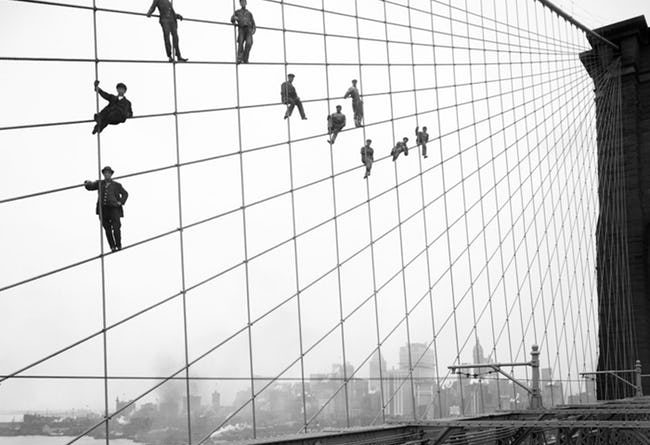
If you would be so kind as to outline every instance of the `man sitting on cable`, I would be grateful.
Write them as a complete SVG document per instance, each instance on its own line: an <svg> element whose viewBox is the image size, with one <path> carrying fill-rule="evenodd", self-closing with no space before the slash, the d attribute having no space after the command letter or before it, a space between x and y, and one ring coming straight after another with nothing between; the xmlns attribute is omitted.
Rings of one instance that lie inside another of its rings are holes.
<svg viewBox="0 0 650 445"><path fill-rule="evenodd" d="M96 80L94 84L95 91L103 98L110 103L98 113L93 116L96 123L91 134L101 133L104 128L108 125L116 125L124 122L133 116L132 107L130 101L124 96L127 89L126 85L122 83L116 84L117 96L104 92L99 86L100 81Z"/></svg>
<svg viewBox="0 0 650 445"><path fill-rule="evenodd" d="M398 141L394 147L391 151L392 159L394 162L398 158L399 154L403 152L405 156L408 156L408 144L407 146L408 138L404 137L402 141Z"/></svg>
<svg viewBox="0 0 650 445"><path fill-rule="evenodd" d="M330 138L328 142L333 145L339 132L345 127L346 123L346 117L341 111L342 108L341 105L336 105L336 112L328 116L328 131Z"/></svg>

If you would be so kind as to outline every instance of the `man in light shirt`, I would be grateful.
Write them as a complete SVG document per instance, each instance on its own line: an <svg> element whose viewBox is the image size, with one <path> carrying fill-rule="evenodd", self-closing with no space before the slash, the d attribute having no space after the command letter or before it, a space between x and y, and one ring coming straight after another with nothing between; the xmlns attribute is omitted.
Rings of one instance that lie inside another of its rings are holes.
<svg viewBox="0 0 650 445"><path fill-rule="evenodd" d="M237 63L249 63L249 55L253 42L253 36L256 31L256 25L252 13L246 8L247 4L247 0L240 0L241 9L235 11L231 18L231 23L238 27L237 48Z"/></svg>
<svg viewBox="0 0 650 445"><path fill-rule="evenodd" d="M347 91L344 96L344 99L351 97L352 99L352 107L353 109L355 126L360 128L363 124L363 102L361 98L360 93L357 87L357 79L352 79L352 85Z"/></svg>

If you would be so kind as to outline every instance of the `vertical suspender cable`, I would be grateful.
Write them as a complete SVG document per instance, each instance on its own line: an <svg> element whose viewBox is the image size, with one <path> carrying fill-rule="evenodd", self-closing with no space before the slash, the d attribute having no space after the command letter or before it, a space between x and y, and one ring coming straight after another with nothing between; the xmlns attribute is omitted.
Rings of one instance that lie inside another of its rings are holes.
<svg viewBox="0 0 650 445"><path fill-rule="evenodd" d="M173 113L174 121L176 160L177 186L179 234L179 247L181 274L181 286L183 326L184 343L185 379L186 405L188 441L189 445L192 444L191 400L190 393L189 364L188 339L186 291L185 257L184 240L184 229L182 205L182 191L181 168L178 115L178 95L176 62L172 62L174 111ZM179 57L178 53L173 53L172 56ZM174 52L178 52L178 48L173 48Z"/></svg>
<svg viewBox="0 0 650 445"><path fill-rule="evenodd" d="M256 402L254 370L254 359L252 339L252 327L250 289L248 245L246 211L246 205L244 175L242 139L241 111L240 100L240 87L239 64L235 64L235 70L237 111L239 155L240 177L241 205L243 234L244 252L244 266L245 272L246 294L247 327L248 339L249 365L249 372L251 412L253 427L253 438L257 438L256 406ZM237 42L237 29L233 26L234 41ZM236 5L235 0L232 1L233 9L236 10ZM237 48L235 48L235 58L237 58Z"/></svg>
<svg viewBox="0 0 650 445"><path fill-rule="evenodd" d="M308 430L305 380L304 361L304 353L303 336L300 285L299 269L298 262L299 262L297 240L294 185L291 128L290 118L286 118L288 139L287 145L289 161L290 181L291 210L292 214L292 230L294 258L297 312L298 316L298 327L300 362L301 378L301 393L303 420L303 430L306 434ZM286 29L285 18L285 5L283 0L281 6L281 10L283 41L284 79L287 79L288 72L287 65Z"/></svg>
<svg viewBox="0 0 650 445"><path fill-rule="evenodd" d="M437 413L435 409L435 400L431 400L434 407L433 417L442 417L442 404L439 367L436 326L434 312L433 287L431 276L430 245L428 237L428 229L426 209L422 209L424 235L426 246L426 256L427 276L428 292L433 342L435 367L436 391L438 406ZM435 33L433 16L433 3L429 1L429 7L431 34L431 41L433 69L433 76L435 88L436 105L439 105L438 94L438 82L435 51L436 47L435 40ZM422 173L422 161L420 157L419 161L421 197L423 205L425 201L424 184ZM440 121L439 112L437 112L438 122ZM438 124L438 130L440 133L440 127Z"/></svg>
<svg viewBox="0 0 650 445"><path fill-rule="evenodd" d="M347 365L347 361L345 343L345 332L341 282L340 244L339 239L338 216L336 194L335 171L333 153L333 144L329 142L332 190L332 201L334 217L335 240L335 244L337 268L337 280L338 292L341 335L342 361L343 360L342 372L344 381L344 389L346 420L346 426L350 428L349 388L348 386ZM326 89L328 116L330 115L330 92L329 69L328 56L325 0L321 0L321 11L323 31L323 37L326 84Z"/></svg>
<svg viewBox="0 0 650 445"><path fill-rule="evenodd" d="M105 437L106 445L109 445L109 423L108 370L107 335L106 330L107 322L106 303L107 305L106 292L106 281L105 264L103 234L103 216L101 172L101 137L99 132L97 132L97 157L98 181L98 200L99 226L100 257L101 277L102 309L102 333L103 355L103 373L104 399ZM97 13L96 0L93 0L93 33L94 55L95 80L98 80L99 73L97 26ZM95 94L96 104L96 112L99 113L99 95L97 91Z"/></svg>
<svg viewBox="0 0 650 445"><path fill-rule="evenodd" d="M371 262L373 293L373 300L375 319L375 330L377 345L376 355L378 366L380 398L380 404L382 423L386 423L386 417L385 396L384 392L387 387L384 382L384 370L382 365L383 361L381 349L381 344L379 318L379 310L377 298L377 288L374 245L374 233L372 223L372 215L370 197L370 177L368 177L365 185L366 191L369 231L369 241ZM364 84L363 77L362 59L360 45L360 36L358 8L358 0L354 0L355 4L355 15L357 54L359 74L359 94L362 99L361 90ZM364 146L367 138L365 123L365 108L364 110L362 132Z"/></svg>
<svg viewBox="0 0 650 445"><path fill-rule="evenodd" d="M410 383L411 403L411 407L413 419L416 420L417 413L416 409L415 392L413 378L412 345L410 337L409 311L406 287L405 268L402 227L401 209L399 187L399 180L397 170L397 163L394 161L395 189L397 204L398 228L400 247L401 272L402 280L402 288L404 303L406 334L407 340L408 362L409 369L407 377ZM392 140L396 142L394 109L393 104L393 95L391 65L386 6L386 2L384 0L383 7L387 63L389 86L389 92L391 121L391 128Z"/></svg>
<svg viewBox="0 0 650 445"><path fill-rule="evenodd" d="M182 213L182 188L181 183L179 129L178 122L178 104L177 81L176 62L172 62L173 88L174 110L173 114L174 120L177 184L177 198L179 229L179 247L181 274L181 290L182 304L184 356L186 417L187 425L188 441L189 445L192 445L191 420L191 407L189 369L188 338L187 320L186 299L186 290L184 248L184 227ZM178 56L178 54L172 53L172 56ZM173 48L174 52L178 48Z"/></svg>

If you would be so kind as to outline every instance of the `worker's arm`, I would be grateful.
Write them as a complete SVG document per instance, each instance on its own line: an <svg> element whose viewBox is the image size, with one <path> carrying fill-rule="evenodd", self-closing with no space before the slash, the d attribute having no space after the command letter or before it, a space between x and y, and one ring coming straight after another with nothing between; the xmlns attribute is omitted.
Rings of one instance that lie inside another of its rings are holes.
<svg viewBox="0 0 650 445"><path fill-rule="evenodd" d="M96 190L98 189L99 181L94 181L86 180L85 182L84 180L84 185L85 189L91 191Z"/></svg>
<svg viewBox="0 0 650 445"><path fill-rule="evenodd" d="M151 17L151 16L155 10L158 5L158 0L153 0L152 4L150 8L146 14L147 17Z"/></svg>

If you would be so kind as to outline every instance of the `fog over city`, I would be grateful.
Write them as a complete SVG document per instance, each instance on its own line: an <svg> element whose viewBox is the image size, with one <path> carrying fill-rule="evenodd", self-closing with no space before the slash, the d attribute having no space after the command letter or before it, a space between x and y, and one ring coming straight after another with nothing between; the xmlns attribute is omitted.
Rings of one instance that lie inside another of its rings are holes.
<svg viewBox="0 0 650 445"><path fill-rule="evenodd" d="M594 83L577 55L592 48L582 32L534 1L488 0L248 0L256 27L248 63L237 63L237 28L229 22L240 1L174 0L180 48L188 62L168 63L157 14L147 18L150 0L0 0L0 171L0 429L27 414L23 434L65 435L62 444L116 412L108 427L114 438L166 443L152 432L166 428L185 438L189 423L197 440L216 431L224 441L318 429L332 426L379 424L391 420L461 416L522 407L528 395L496 375L471 370L461 378L447 368L455 364L528 361L533 344L538 346L548 405L593 399L593 385L578 374L596 369L598 321L594 238L598 213ZM559 0L555 3L591 28L650 13L647 1ZM109 244L95 210L99 193L83 182L100 180L105 165L128 193L122 209L120 249ZM116 85L124 82L134 116L93 136L93 115L109 103L95 93L94 80L105 93L116 94ZM290 72L307 119L296 110L286 120L281 87ZM347 120L333 145L328 142L328 117L340 104ZM352 99L343 97L355 78L363 104L363 125L355 126ZM367 179L360 152L371 138L375 158ZM426 126L429 137L425 158L415 132ZM391 149L406 136L408 151L391 160ZM528 382L529 370L517 367L512 374Z"/></svg>

